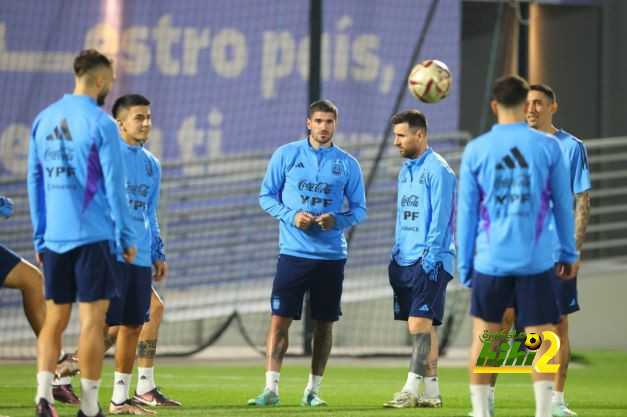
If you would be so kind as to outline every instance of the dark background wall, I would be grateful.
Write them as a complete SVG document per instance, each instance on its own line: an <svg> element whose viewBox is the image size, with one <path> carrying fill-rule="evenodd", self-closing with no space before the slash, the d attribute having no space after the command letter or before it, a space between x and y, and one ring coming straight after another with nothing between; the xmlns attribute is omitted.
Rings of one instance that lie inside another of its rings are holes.
<svg viewBox="0 0 627 417"><path fill-rule="evenodd" d="M527 71L530 82L549 84L557 91L560 108L555 120L557 125L582 138L627 135L627 43L627 0L606 0L595 6L529 4L528 47L528 68L518 69L519 30L515 10L510 4L504 4L501 19L497 20L498 2L464 1L462 7L462 63L460 129L479 135L481 114L486 111L487 103L483 100L486 81L490 86L494 79L502 75ZM493 78L487 81L493 33L497 23L498 39ZM490 113L484 131L496 120Z"/></svg>

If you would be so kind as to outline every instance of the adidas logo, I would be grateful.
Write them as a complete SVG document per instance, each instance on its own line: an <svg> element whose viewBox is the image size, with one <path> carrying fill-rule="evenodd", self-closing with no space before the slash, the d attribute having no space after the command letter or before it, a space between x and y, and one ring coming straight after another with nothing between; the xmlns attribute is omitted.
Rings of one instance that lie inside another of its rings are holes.
<svg viewBox="0 0 627 417"><path fill-rule="evenodd" d="M294 166L298 167L296 168L304 168L304 164L301 162L300 162Z"/></svg>
<svg viewBox="0 0 627 417"><path fill-rule="evenodd" d="M116 382L116 385L125 385L124 381L122 380L118 380L120 381Z"/></svg>
<svg viewBox="0 0 627 417"><path fill-rule="evenodd" d="M575 306L577 303L575 298L573 298L570 304L570 306Z"/></svg>
<svg viewBox="0 0 627 417"><path fill-rule="evenodd" d="M424 304L418 309L421 311L429 311L429 309L428 305Z"/></svg>
<svg viewBox="0 0 627 417"><path fill-rule="evenodd" d="M509 169L514 169L516 165L515 161L511 157L512 155L518 164L521 168L528 168L528 164L524 157L516 146L510 149L510 154L506 155L502 158L502 163L498 163L496 166L496 170L501 170L505 169L505 166Z"/></svg>
<svg viewBox="0 0 627 417"><path fill-rule="evenodd" d="M140 378L140 380L147 380L148 378L144 375L143 374Z"/></svg>

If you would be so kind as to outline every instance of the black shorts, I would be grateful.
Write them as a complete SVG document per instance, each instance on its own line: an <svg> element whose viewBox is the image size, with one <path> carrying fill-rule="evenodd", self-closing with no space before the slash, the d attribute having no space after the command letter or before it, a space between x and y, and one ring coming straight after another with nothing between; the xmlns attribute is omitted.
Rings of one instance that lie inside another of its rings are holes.
<svg viewBox="0 0 627 417"><path fill-rule="evenodd" d="M141 325L149 320L152 274L151 267L138 266L117 261L115 263L115 278L118 295L112 299L106 317L106 323L111 326L120 325Z"/></svg>
<svg viewBox="0 0 627 417"><path fill-rule="evenodd" d="M522 276L491 276L474 271L472 280L471 315L492 323L501 323L506 308L511 306L513 299L513 306L516 310L516 325L522 327L545 324L557 324L560 319L560 312L552 282L553 274L553 268L538 274Z"/></svg>
<svg viewBox="0 0 627 417"><path fill-rule="evenodd" d="M113 275L114 261L108 241L100 241L76 247L66 253L57 253L47 249L43 251L45 298L48 300L52 299L56 304L72 303L76 301L83 302L91 302L104 299L110 299L117 293Z"/></svg>
<svg viewBox="0 0 627 417"><path fill-rule="evenodd" d="M452 280L452 276L445 271L440 261L436 265L437 271L428 274L423 271L420 261L408 266L400 266L393 258L388 266L389 280L394 292L394 319L407 321L409 317L415 317L432 318L434 326L441 325L444 313L447 283Z"/></svg>
<svg viewBox="0 0 627 417"><path fill-rule="evenodd" d="M554 273L552 280L560 310L560 315L568 315L580 310L580 307L578 303L577 278L572 279L567 281L560 278Z"/></svg>
<svg viewBox="0 0 627 417"><path fill-rule="evenodd" d="M0 287L2 286L5 280L8 275L22 259L14 252L12 250L1 244L0 245Z"/></svg>
<svg viewBox="0 0 627 417"><path fill-rule="evenodd" d="M335 260L325 260L304 258L281 254L278 259L271 297L271 303L272 315L284 317L290 317L296 320L300 320L302 313L303 299L306 291L310 290L311 319L328 322L337 321L342 313L340 304L344 275L344 266L347 259Z"/></svg>

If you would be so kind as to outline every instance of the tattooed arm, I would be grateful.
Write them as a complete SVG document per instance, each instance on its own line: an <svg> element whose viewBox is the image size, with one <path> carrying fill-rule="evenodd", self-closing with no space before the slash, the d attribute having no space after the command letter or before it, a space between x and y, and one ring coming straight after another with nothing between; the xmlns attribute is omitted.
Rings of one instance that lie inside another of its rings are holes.
<svg viewBox="0 0 627 417"><path fill-rule="evenodd" d="M576 247L578 251L582 250L585 234L589 222L590 210L590 197L589 190L581 193L577 193L575 196L575 235Z"/></svg>

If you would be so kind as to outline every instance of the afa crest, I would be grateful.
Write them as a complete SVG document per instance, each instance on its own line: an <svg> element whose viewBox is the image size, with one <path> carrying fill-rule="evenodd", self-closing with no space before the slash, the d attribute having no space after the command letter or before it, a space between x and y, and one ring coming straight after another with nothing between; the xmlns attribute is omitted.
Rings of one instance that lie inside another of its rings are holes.
<svg viewBox="0 0 627 417"><path fill-rule="evenodd" d="M332 170L331 170L333 175L338 176L342 174L342 165L339 161L335 161L332 165Z"/></svg>

